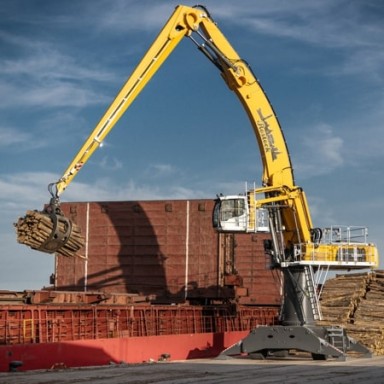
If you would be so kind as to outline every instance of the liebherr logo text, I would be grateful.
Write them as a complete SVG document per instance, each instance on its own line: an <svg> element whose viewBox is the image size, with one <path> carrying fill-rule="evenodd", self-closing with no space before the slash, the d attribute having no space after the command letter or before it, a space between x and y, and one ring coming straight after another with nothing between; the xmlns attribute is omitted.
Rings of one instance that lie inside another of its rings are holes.
<svg viewBox="0 0 384 384"><path fill-rule="evenodd" d="M270 128L269 124L267 120L274 115L271 115L264 117L260 108L259 110L258 108L257 112L261 120L257 122L258 129L260 133L261 139L266 152L271 152L272 158L273 161L277 159L278 154L281 153L278 148L274 145L274 141L273 132Z"/></svg>

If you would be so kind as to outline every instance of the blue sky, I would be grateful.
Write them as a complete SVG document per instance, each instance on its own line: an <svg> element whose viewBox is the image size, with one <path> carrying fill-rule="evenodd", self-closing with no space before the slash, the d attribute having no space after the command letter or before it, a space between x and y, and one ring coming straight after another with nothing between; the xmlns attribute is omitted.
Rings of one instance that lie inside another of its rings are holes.
<svg viewBox="0 0 384 384"><path fill-rule="evenodd" d="M369 240L377 243L384 256L383 146L384 132L384 3L379 0L276 0L206 1L206 5L222 31L238 52L252 67L274 106L284 131L294 167L296 183L306 190L315 226L338 225L365 225L369 227ZM179 2L175 1L83 0L0 0L0 210L0 252L2 263L0 271L0 288L13 290L38 289L49 283L49 276L53 271L53 257L17 244L13 223L29 209L41 209L49 199L47 184L58 179ZM252 128L236 97L229 91L211 63L186 39L179 46L108 136L103 147L98 150L62 195L62 201L212 198L218 193L229 194L243 192L244 181L260 183L261 177L260 156ZM194 5L196 1L184 1L184 5Z"/></svg>

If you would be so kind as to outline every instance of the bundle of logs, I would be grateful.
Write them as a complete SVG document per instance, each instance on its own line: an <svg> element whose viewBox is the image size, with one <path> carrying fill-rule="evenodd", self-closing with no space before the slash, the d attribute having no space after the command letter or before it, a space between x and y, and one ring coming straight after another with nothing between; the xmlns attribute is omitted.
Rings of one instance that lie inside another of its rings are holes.
<svg viewBox="0 0 384 384"><path fill-rule="evenodd" d="M352 274L341 275L326 281L320 300L323 317L322 325L339 325L345 328L348 335L371 349L371 351L377 355L384 355L384 271L376 271L368 273Z"/></svg>
<svg viewBox="0 0 384 384"><path fill-rule="evenodd" d="M76 253L83 247L85 242L80 229L75 223L71 223L70 233L62 239L60 239L60 235L65 234L68 230L66 222L60 220L54 221L51 216L44 212L32 211L27 211L25 216L19 219L14 225L16 229L17 237L17 241L30 247L30 248L50 253L56 252L64 256L82 256Z"/></svg>

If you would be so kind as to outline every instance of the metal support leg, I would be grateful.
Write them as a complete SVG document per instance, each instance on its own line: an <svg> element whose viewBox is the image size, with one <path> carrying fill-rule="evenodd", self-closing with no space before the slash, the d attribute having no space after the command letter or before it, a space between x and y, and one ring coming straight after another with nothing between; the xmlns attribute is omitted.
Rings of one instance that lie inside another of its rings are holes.
<svg viewBox="0 0 384 384"><path fill-rule="evenodd" d="M370 351L362 345L347 336L344 329L338 327L339 332L336 339L335 334L335 328L329 329L325 327L309 326L260 326L252 330L249 335L242 340L223 351L218 357L242 355L250 355L254 357L265 358L272 355L277 352L293 350L309 352L314 360L325 360L329 357L345 361L347 352L352 351L358 352L364 355L364 357L372 357Z"/></svg>

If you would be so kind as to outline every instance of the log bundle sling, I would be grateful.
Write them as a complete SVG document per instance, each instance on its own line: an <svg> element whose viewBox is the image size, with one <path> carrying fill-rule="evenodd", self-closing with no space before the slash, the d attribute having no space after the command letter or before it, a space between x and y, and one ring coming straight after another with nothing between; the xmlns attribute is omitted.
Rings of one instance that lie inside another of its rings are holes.
<svg viewBox="0 0 384 384"><path fill-rule="evenodd" d="M64 256L80 256L76 254L84 245L84 238L82 237L80 228L64 216L56 214L29 210L24 217L18 219L17 223L14 224L17 235L17 241L28 246L33 249L44 252L49 253L57 252Z"/></svg>

